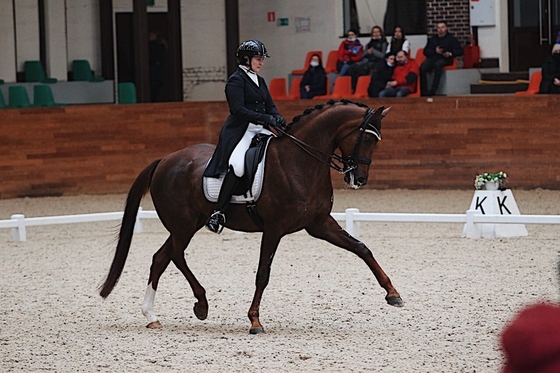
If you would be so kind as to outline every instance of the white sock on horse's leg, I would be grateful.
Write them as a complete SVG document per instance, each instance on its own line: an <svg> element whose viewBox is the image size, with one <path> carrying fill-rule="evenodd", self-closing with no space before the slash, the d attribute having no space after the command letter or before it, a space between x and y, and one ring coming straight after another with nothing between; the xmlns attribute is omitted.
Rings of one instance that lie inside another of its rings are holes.
<svg viewBox="0 0 560 373"><path fill-rule="evenodd" d="M141 307L143 315L146 317L149 323L155 322L159 321L153 310L153 306L156 292L152 287L152 283L148 283L146 290L144 300Z"/></svg>

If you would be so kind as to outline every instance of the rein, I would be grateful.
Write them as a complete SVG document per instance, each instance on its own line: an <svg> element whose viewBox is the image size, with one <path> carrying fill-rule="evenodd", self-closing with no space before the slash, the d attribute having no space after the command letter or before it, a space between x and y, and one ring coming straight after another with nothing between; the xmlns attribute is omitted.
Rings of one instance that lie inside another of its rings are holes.
<svg viewBox="0 0 560 373"><path fill-rule="evenodd" d="M363 120L359 125L351 130L340 139L339 143L355 131L359 129L360 133L356 141L352 154L346 158L344 158L336 154L329 154L317 149L293 136L282 129L276 129L280 132L291 139L299 147L308 154L322 163L342 174L345 174L357 168L359 163L370 165L372 159L360 157L357 154L362 142L364 133L371 133L379 140L381 140L381 134L379 130L369 122L375 111L374 109L368 108ZM318 153L327 157L329 157L329 161L326 162L318 156L312 153L313 152ZM343 164L341 166L335 163L335 161Z"/></svg>

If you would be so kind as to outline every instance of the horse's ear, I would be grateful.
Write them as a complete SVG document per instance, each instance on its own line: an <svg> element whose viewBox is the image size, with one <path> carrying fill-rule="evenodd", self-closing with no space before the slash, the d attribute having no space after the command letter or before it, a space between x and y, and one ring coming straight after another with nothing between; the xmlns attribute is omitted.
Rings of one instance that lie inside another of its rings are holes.
<svg viewBox="0 0 560 373"><path fill-rule="evenodd" d="M388 107L384 109L383 108L382 106L380 109L383 109L381 116L383 119L391 109L391 107Z"/></svg>

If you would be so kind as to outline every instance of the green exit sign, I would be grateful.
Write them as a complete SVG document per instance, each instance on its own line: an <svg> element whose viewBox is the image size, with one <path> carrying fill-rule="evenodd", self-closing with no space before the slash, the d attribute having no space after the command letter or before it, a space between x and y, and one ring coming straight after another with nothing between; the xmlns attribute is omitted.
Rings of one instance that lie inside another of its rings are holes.
<svg viewBox="0 0 560 373"><path fill-rule="evenodd" d="M277 22L277 25L280 26L288 26L289 24L289 19L287 18L279 18Z"/></svg>

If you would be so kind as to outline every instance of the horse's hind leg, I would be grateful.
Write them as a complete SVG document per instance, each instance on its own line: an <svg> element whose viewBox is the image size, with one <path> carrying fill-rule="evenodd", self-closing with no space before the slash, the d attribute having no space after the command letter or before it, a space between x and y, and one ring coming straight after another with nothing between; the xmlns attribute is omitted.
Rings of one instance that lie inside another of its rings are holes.
<svg viewBox="0 0 560 373"><path fill-rule="evenodd" d="M184 258L184 251L191 239L176 240L171 235L158 251L154 254L150 271L150 275L142 307L142 312L148 320L147 328L161 328L161 325L156 316L153 310L153 305L160 277L172 260L176 266L185 276L189 282L194 294L198 301L195 305L194 310L196 316L200 319L205 319L208 311L208 304L205 294L205 290L196 279L188 267Z"/></svg>
<svg viewBox="0 0 560 373"><path fill-rule="evenodd" d="M190 285L194 295L197 300L194 305L193 310L196 317L201 320L206 320L208 313L208 304L205 290L196 278L188 266L184 254L184 247L183 250L175 250L173 251L171 259L176 266L182 273L185 277Z"/></svg>
<svg viewBox="0 0 560 373"><path fill-rule="evenodd" d="M169 237L159 250L154 254L150 270L150 274L145 294L144 300L141 307L142 312L148 321L147 327L157 329L161 328L161 325L157 317L154 312L153 307L155 296L160 278L163 273L169 264L171 259L167 253L172 250L171 236Z"/></svg>
<svg viewBox="0 0 560 373"><path fill-rule="evenodd" d="M305 228L311 236L325 240L332 244L345 249L359 256L368 266L376 278L381 287L385 289L387 293L385 298L388 304L399 307L403 306L403 302L399 294L392 284L389 278L373 256L372 252L360 241L351 236L344 230L340 226L329 214L324 220L317 220L311 225Z"/></svg>

